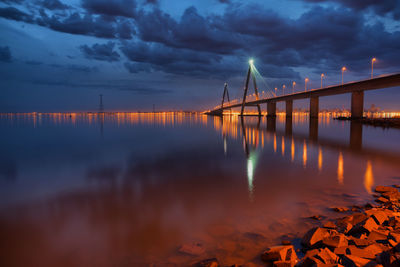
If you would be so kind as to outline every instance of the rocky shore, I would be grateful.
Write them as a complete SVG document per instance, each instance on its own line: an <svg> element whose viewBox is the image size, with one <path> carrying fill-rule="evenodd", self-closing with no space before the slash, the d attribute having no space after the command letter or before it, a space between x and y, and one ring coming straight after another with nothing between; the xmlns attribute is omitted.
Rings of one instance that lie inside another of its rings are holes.
<svg viewBox="0 0 400 267"><path fill-rule="evenodd" d="M350 118L352 117L337 117L336 120L352 120L365 124L377 127L381 127L388 128L386 127L400 128L400 118L369 118L355 119L355 120Z"/></svg>
<svg viewBox="0 0 400 267"><path fill-rule="evenodd" d="M345 207L333 208L337 212L346 212L347 216L325 222L321 227L316 227L309 230L302 238L300 247L295 247L290 240L284 240L281 245L268 247L260 256L264 266L290 267L297 266L303 267L316 266L400 266L400 193L397 186L376 186L374 196L377 204L367 204L363 206L354 206L350 208ZM221 266L217 258L212 258L197 263L193 266L204 267L216 267Z"/></svg>

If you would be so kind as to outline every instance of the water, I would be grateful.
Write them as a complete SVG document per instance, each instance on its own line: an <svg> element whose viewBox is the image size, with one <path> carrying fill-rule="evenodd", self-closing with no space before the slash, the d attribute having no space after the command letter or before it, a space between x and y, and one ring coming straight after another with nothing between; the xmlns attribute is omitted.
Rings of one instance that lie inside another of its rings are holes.
<svg viewBox="0 0 400 267"><path fill-rule="evenodd" d="M385 129L334 120L329 116L320 116L319 121L309 121L306 115L296 115L291 122L279 115L275 121L246 116L242 122L239 117L214 118L195 114L128 114L4 114L0 116L0 252L0 266L149 266L182 266L210 257L217 257L223 265L258 262L259 253L267 246L279 243L283 235L299 237L310 227L319 223L308 218L313 215L338 216L328 207L370 203L374 186L400 183L400 130ZM181 245L190 254L179 251Z"/></svg>

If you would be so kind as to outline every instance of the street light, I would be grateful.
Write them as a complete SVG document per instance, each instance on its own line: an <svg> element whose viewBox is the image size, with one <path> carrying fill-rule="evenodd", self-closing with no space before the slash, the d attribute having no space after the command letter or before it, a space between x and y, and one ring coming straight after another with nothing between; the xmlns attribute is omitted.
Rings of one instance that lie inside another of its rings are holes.
<svg viewBox="0 0 400 267"><path fill-rule="evenodd" d="M283 94L284 96L286 86L284 85L282 86L283 92L282 96Z"/></svg>
<svg viewBox="0 0 400 267"><path fill-rule="evenodd" d="M322 72L321 77L321 90L323 87L323 79L325 76Z"/></svg>
<svg viewBox="0 0 400 267"><path fill-rule="evenodd" d="M292 93L294 93L294 90L296 83L297 82L293 81L292 86Z"/></svg>
<svg viewBox="0 0 400 267"><path fill-rule="evenodd" d="M377 61L377 59L376 58L372 58L371 61L371 80L373 77L373 66L375 61Z"/></svg>
<svg viewBox="0 0 400 267"><path fill-rule="evenodd" d="M309 82L309 78L305 78L305 91L307 91L307 83Z"/></svg>
<svg viewBox="0 0 400 267"><path fill-rule="evenodd" d="M277 96L277 87L273 88L275 89L275 96Z"/></svg>
<svg viewBox="0 0 400 267"><path fill-rule="evenodd" d="M342 86L343 84L343 80L344 72L348 69L345 67L346 66L342 67L341 71L342 69Z"/></svg>

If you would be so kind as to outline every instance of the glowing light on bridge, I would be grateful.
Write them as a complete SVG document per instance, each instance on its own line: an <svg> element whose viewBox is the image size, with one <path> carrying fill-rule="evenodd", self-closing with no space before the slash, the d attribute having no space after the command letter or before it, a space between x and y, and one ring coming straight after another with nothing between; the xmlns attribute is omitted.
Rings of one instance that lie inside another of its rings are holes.
<svg viewBox="0 0 400 267"><path fill-rule="evenodd" d="M305 78L305 91L307 91L307 83L309 82L309 78Z"/></svg>
<svg viewBox="0 0 400 267"><path fill-rule="evenodd" d="M323 88L323 79L325 78L325 74L323 72L321 75L321 88Z"/></svg>
<svg viewBox="0 0 400 267"><path fill-rule="evenodd" d="M338 166L337 173L338 183L341 185L343 185L344 177L343 160L343 157L342 152L339 153L338 162Z"/></svg>
<svg viewBox="0 0 400 267"><path fill-rule="evenodd" d="M371 80L373 77L373 70L374 62L378 61L377 60L375 57L371 59Z"/></svg>
<svg viewBox="0 0 400 267"><path fill-rule="evenodd" d="M294 93L296 83L297 82L293 81L292 86L292 93Z"/></svg>
<svg viewBox="0 0 400 267"><path fill-rule="evenodd" d="M252 59L249 59L249 63L252 67L254 64L254 59L250 58Z"/></svg>
<svg viewBox="0 0 400 267"><path fill-rule="evenodd" d="M344 72L348 70L347 69L344 65L341 70L342 72L342 86L344 82L343 76L344 78Z"/></svg>

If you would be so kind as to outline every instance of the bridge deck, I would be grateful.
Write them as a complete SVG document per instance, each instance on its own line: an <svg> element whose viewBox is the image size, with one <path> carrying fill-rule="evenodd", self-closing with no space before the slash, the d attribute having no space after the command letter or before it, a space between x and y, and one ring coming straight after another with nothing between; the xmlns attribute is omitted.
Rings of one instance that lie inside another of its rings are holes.
<svg viewBox="0 0 400 267"><path fill-rule="evenodd" d="M313 89L308 91L294 93L281 96L277 96L272 98L267 98L256 100L248 101L244 104L247 106L253 106L259 104L271 102L277 102L291 100L305 99L315 97L335 95L350 93L357 91L361 91L381 89L386 88L400 86L400 73L396 73L398 74L393 74L382 76L376 78L353 82L346 83L342 85L335 85L317 89ZM210 113L221 111L227 109L238 107L242 106L242 103L236 103L234 104L228 104L223 107L216 108L210 111Z"/></svg>

